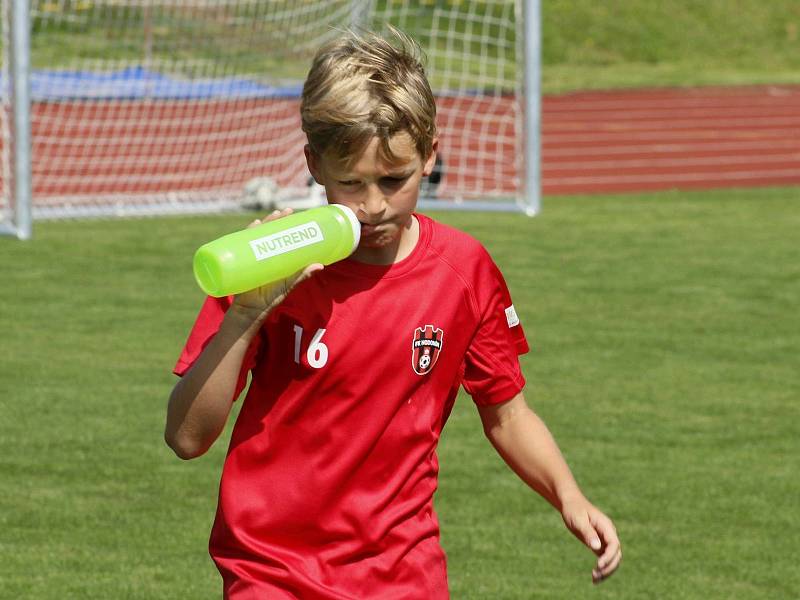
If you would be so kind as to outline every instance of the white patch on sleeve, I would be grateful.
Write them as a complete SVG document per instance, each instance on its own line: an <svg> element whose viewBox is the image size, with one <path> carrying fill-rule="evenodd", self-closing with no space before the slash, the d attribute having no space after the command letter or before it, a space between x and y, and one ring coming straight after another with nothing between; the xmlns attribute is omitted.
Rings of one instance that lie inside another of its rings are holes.
<svg viewBox="0 0 800 600"><path fill-rule="evenodd" d="M505 309L505 313L507 320L509 328L515 327L521 323L518 316L513 305L512 305Z"/></svg>

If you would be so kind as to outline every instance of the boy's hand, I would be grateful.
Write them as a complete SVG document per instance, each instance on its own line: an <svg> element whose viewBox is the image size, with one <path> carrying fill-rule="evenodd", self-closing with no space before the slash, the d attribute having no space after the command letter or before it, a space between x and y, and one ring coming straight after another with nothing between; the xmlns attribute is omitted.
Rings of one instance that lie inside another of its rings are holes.
<svg viewBox="0 0 800 600"><path fill-rule="evenodd" d="M598 584L613 574L620 564L622 553L620 544L615 527L609 518L584 498L564 502L561 509L562 517L567 527L577 538L588 546L598 557L596 565L592 572L593 583Z"/></svg>
<svg viewBox="0 0 800 600"><path fill-rule="evenodd" d="M261 320L283 301L295 286L309 277L314 273L324 268L322 264L315 263L283 280L268 284L249 291L236 295L231 308L248 319ZM249 228L290 215L293 211L290 207L282 210L276 210L263 219L256 219L247 227Z"/></svg>

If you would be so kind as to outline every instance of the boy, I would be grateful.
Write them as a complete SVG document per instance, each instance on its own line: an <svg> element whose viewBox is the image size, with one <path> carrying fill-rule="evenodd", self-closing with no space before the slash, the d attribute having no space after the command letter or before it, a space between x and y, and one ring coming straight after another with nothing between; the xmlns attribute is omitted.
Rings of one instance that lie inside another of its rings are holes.
<svg viewBox="0 0 800 600"><path fill-rule="evenodd" d="M170 396L165 437L180 458L201 456L220 434L250 371L253 379L234 429L221 479L219 503L209 549L222 576L225 598L448 599L445 558L432 502L437 483L436 445L461 384L474 398L488 439L519 476L560 511L567 527L599 556L592 578L597 583L615 571L622 554L612 522L583 497L546 426L526 405L518 356L529 349L502 276L486 252L474 239L414 212L421 180L434 168L437 149L434 100L413 42L397 32L398 48L373 35L347 35L318 51L302 93L301 111L309 170L331 201L351 207L362 223L361 242L351 258L326 267L314 264L293 278L230 298L206 300L174 371L182 377ZM277 211L268 220L289 214Z"/></svg>

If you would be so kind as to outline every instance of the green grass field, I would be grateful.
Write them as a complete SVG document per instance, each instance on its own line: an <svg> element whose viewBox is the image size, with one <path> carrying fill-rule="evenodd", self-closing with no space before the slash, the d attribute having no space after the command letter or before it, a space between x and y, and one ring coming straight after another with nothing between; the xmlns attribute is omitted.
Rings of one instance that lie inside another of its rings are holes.
<svg viewBox="0 0 800 600"><path fill-rule="evenodd" d="M528 399L550 425L587 494L615 518L626 550L622 570L598 589L590 584L592 557L562 526L557 514L512 476L485 440L469 397L460 397L440 447L442 474L437 500L454 599L600 598L777 599L796 597L800 579L794 556L800 543L797 521L799 435L800 259L796 236L800 223L796 189L755 190L546 199L544 212L534 220L517 215L441 214L437 216L475 235L490 249L505 274L534 351L524 358ZM205 550L228 433L205 457L188 463L175 458L161 440L166 399L175 378L169 373L202 298L189 269L192 252L201 242L245 224L247 215L212 217L38 223L31 243L0 238L0 387L2 430L0 445L0 597L47 599L219 598L220 582Z"/></svg>
<svg viewBox="0 0 800 600"><path fill-rule="evenodd" d="M545 92L617 87L800 83L800 4L795 0L672 0L663 3L644 0L601 2L594 0L548 0L542 3L542 81ZM36 2L31 40L33 66L40 69L76 68L76 60L129 61L133 64L160 64L172 68L184 62L206 64L215 74L267 73L274 77L304 78L312 49L286 48L281 28L263 19L268 10L291 14L304 6L302 0L273 0L261 3L243 3L229 14L209 3L205 8L182 9L173 3L156 3L149 9L131 2L126 9L118 3ZM466 33L473 27L467 19L443 17L440 8L462 4L457 0L412 0L400 26L432 48L460 55L466 42L428 35L434 20L441 29ZM474 14L484 19L505 19L504 3L473 3ZM456 76L479 75L486 68L476 59L468 59ZM476 57L488 54L492 59L501 49L474 41L471 45ZM451 80L437 81L440 65L432 60L433 86L458 83ZM377 10L400 3L393 0L376 0ZM508 39L506 59L513 60L514 39ZM336 9L315 9L315 19ZM237 19L254 23L252 32ZM234 18L231 23L219 17L222 13ZM366 25L380 29L382 22L373 22ZM509 63L507 75L514 77L514 68Z"/></svg>

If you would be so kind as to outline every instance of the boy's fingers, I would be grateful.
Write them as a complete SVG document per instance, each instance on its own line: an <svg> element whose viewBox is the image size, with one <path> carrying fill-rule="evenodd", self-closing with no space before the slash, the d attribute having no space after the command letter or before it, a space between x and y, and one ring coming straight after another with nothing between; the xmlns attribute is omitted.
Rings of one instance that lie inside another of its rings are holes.
<svg viewBox="0 0 800 600"><path fill-rule="evenodd" d="M305 268L299 275L292 284L292 288L299 283L307 279L316 272L321 271L324 267L324 265L317 263L313 263Z"/></svg>
<svg viewBox="0 0 800 600"><path fill-rule="evenodd" d="M579 524L578 527L579 536L586 545L596 553L599 553L602 547L602 543L597 533L587 518L584 522Z"/></svg>
<svg viewBox="0 0 800 600"><path fill-rule="evenodd" d="M613 557L603 566L601 567L598 560L598 565L592 572L592 578L594 583L599 583L611 576L617 570L622 558L622 552L620 548L617 548L617 550Z"/></svg>
<svg viewBox="0 0 800 600"><path fill-rule="evenodd" d="M602 547L602 543L598 533L593 526L590 515L583 502L577 507L570 505L562 508L562 517L569 530L583 543L596 553L599 553Z"/></svg>
<svg viewBox="0 0 800 600"><path fill-rule="evenodd" d="M283 209L276 209L266 217L265 217L264 221L270 221L287 216L293 213L293 208L285 208Z"/></svg>
<svg viewBox="0 0 800 600"><path fill-rule="evenodd" d="M283 283L283 288L282 295L285 296L295 288L298 284L312 276L315 272L320 271L324 268L324 265L317 263L313 263L294 276L287 278Z"/></svg>
<svg viewBox="0 0 800 600"><path fill-rule="evenodd" d="M287 216L293 213L293 208L286 208L284 209L276 209L271 213L265 216L261 219L256 219L247 227L249 228Z"/></svg>
<svg viewBox="0 0 800 600"><path fill-rule="evenodd" d="M608 565L609 565L621 555L621 549L618 541L614 540L605 547L603 552L599 557L597 561L597 567L600 571L604 571Z"/></svg>
<svg viewBox="0 0 800 600"><path fill-rule="evenodd" d="M594 520L593 526L597 533L603 540L604 551L600 558L601 562L606 555L610 556L619 549L619 541L616 529L611 521L602 514Z"/></svg>
<svg viewBox="0 0 800 600"><path fill-rule="evenodd" d="M617 569L621 562L622 558L622 549L618 547L617 551L611 561L604 566L601 570L604 576L607 577L611 575Z"/></svg>
<svg viewBox="0 0 800 600"><path fill-rule="evenodd" d="M595 520L594 526L598 534L603 538L602 552L598 554L598 558L595 570L593 572L593 580L597 583L610 576L617 569L622 557L621 547L615 527L607 517L602 517Z"/></svg>

